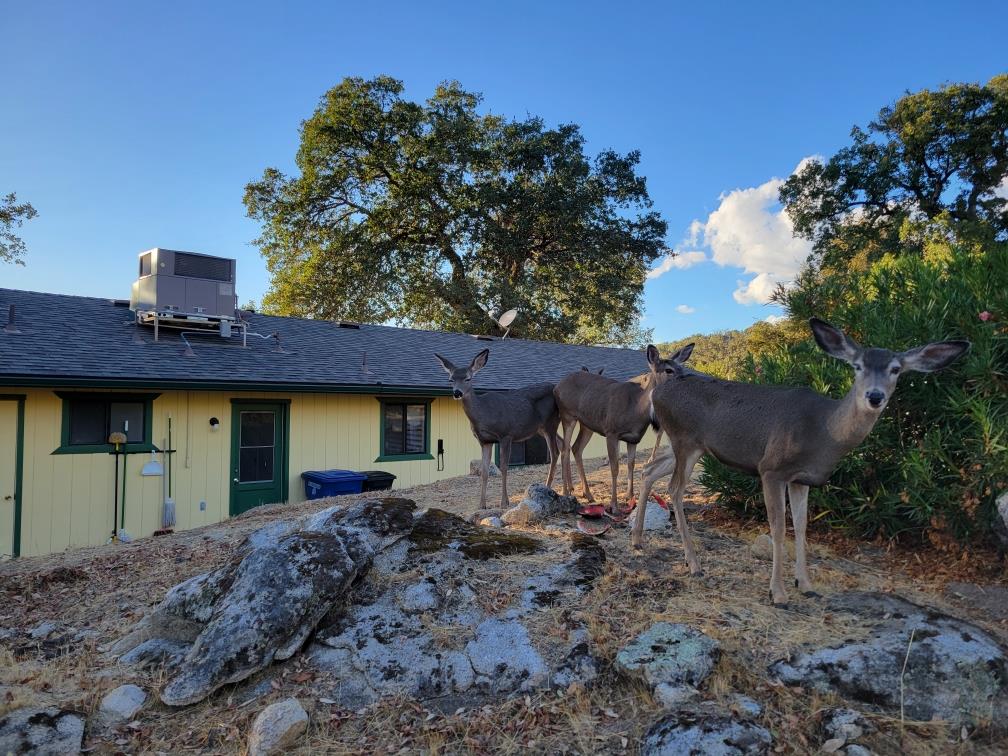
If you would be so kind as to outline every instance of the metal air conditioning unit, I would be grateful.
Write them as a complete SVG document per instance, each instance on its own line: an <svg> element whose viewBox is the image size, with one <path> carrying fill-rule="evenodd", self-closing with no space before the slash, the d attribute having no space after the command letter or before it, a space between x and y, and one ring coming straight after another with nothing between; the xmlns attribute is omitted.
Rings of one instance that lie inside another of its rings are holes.
<svg viewBox="0 0 1008 756"><path fill-rule="evenodd" d="M235 291L236 260L183 251L155 248L139 254L139 277L132 285L130 307L136 314L137 322L188 328L210 327L224 329L237 321L237 299Z"/></svg>

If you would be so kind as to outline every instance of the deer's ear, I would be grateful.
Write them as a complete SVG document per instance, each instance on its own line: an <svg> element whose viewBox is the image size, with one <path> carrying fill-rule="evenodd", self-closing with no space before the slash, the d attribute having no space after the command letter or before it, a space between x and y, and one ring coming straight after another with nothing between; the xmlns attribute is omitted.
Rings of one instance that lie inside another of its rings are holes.
<svg viewBox="0 0 1008 756"><path fill-rule="evenodd" d="M599 369L597 372L598 375L602 375L604 370L604 367L600 368Z"/></svg>
<svg viewBox="0 0 1008 756"><path fill-rule="evenodd" d="M455 367L450 361L436 353L434 355L441 364L444 370L450 375L454 372Z"/></svg>
<svg viewBox="0 0 1008 756"><path fill-rule="evenodd" d="M835 328L828 323L818 318L811 318L809 322L815 339L818 345L823 351L832 356L852 364L860 352L860 346L840 330Z"/></svg>
<svg viewBox="0 0 1008 756"><path fill-rule="evenodd" d="M961 340L952 340L932 343L905 351L897 355L904 369L922 372L931 372L943 369L967 352L971 345L969 341Z"/></svg>
<svg viewBox="0 0 1008 756"><path fill-rule="evenodd" d="M590 372L587 366L582 365L581 370L584 372Z"/></svg>
<svg viewBox="0 0 1008 756"><path fill-rule="evenodd" d="M690 357L695 346L695 343L690 343L681 348L670 357L671 360L681 364L686 362Z"/></svg>
<svg viewBox="0 0 1008 756"><path fill-rule="evenodd" d="M654 345L650 344L646 346L646 354L649 365L654 366L660 361L660 354L658 349Z"/></svg>
<svg viewBox="0 0 1008 756"><path fill-rule="evenodd" d="M484 349L474 357L470 366L470 373L473 375L484 367L487 363L490 354L489 349Z"/></svg>

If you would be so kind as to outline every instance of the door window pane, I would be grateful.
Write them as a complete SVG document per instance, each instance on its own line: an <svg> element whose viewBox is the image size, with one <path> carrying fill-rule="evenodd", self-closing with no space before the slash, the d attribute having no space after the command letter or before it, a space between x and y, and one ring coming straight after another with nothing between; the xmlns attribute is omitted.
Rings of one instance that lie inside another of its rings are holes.
<svg viewBox="0 0 1008 756"><path fill-rule="evenodd" d="M274 448L270 447L245 447L240 449L239 456L239 482L243 483L256 482L269 482L273 480L274 460Z"/></svg>
<svg viewBox="0 0 1008 756"><path fill-rule="evenodd" d="M241 413L241 446L272 446L274 442L274 411L251 411Z"/></svg>
<svg viewBox="0 0 1008 756"><path fill-rule="evenodd" d="M80 400L71 400L69 411L69 443L74 445L91 444L104 444L108 442L107 410L107 403L102 401Z"/></svg>
<svg viewBox="0 0 1008 756"><path fill-rule="evenodd" d="M240 413L239 457L239 483L255 482L268 482L274 480L275 411L250 411Z"/></svg>

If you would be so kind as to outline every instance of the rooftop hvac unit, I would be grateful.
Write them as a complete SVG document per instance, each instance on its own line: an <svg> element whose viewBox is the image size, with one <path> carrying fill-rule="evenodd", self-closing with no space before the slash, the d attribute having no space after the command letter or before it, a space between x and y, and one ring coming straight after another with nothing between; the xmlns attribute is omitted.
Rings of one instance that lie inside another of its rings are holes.
<svg viewBox="0 0 1008 756"><path fill-rule="evenodd" d="M138 322L180 327L220 327L223 333L224 323L237 322L237 300L235 290L236 260L167 249L155 248L139 254L139 276L132 286L130 308L135 311Z"/></svg>

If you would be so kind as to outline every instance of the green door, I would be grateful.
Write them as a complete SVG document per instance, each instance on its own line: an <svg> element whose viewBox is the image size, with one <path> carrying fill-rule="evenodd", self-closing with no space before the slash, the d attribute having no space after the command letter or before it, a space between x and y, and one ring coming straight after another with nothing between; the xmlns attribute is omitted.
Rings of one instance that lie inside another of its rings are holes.
<svg viewBox="0 0 1008 756"><path fill-rule="evenodd" d="M256 506L286 501L287 473L287 405L282 403L248 402L233 402L232 407L232 434L230 515L234 516Z"/></svg>

